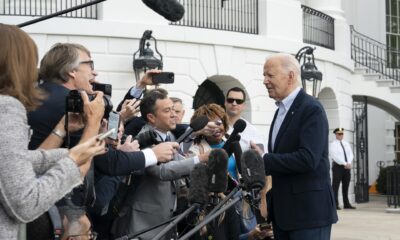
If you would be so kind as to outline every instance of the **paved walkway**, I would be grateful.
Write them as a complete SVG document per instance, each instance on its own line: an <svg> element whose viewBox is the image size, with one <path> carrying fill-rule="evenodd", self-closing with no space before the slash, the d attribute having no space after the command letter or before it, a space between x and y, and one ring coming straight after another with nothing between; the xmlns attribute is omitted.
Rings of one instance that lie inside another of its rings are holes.
<svg viewBox="0 0 400 240"><path fill-rule="evenodd" d="M358 208L355 210L338 210L339 222L333 225L332 230L332 240L400 240L400 212L394 213L386 213L385 210L387 209L386 198L385 196L375 195L370 195L370 201L366 203L354 205Z"/></svg>

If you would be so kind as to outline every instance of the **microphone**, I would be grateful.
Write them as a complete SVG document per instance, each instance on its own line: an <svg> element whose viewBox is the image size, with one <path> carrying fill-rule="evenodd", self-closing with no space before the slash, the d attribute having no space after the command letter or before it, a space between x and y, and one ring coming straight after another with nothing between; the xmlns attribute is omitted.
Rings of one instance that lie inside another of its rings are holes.
<svg viewBox="0 0 400 240"><path fill-rule="evenodd" d="M227 174L228 156L226 152L222 149L213 149L210 153L207 165L208 167L208 186L209 192L217 193L224 192L226 191L227 187L227 178L228 178Z"/></svg>
<svg viewBox="0 0 400 240"><path fill-rule="evenodd" d="M184 7L176 0L142 0L142 2L154 11L156 12L168 20L173 22L178 21L183 18L185 11Z"/></svg>
<svg viewBox="0 0 400 240"><path fill-rule="evenodd" d="M229 156L232 154L231 147L232 142L237 141L238 141L237 139L239 135L239 133L243 132L246 127L247 124L246 123L243 119L238 119L233 126L233 130L231 134L225 143L223 147L224 150L227 151L227 152Z"/></svg>
<svg viewBox="0 0 400 240"><path fill-rule="evenodd" d="M208 170L207 165L200 163L196 164L191 172L190 177L191 181L190 183L188 199L191 204L197 204L201 206L205 206L207 204L208 200L208 185L207 181L208 177Z"/></svg>
<svg viewBox="0 0 400 240"><path fill-rule="evenodd" d="M133 139L135 139L137 140L140 146L140 149L142 149L146 148L150 146L159 144L162 141L156 132L152 130L148 130L150 131L146 131L139 134Z"/></svg>
<svg viewBox="0 0 400 240"><path fill-rule="evenodd" d="M176 142L180 143L186 139L190 134L194 132L202 129L206 126L208 122L208 118L205 116L200 116L192 121L192 122L188 128L176 141Z"/></svg>
<svg viewBox="0 0 400 240"><path fill-rule="evenodd" d="M236 164L238 172L241 174L241 165L242 151L239 141L235 141L233 142L232 142L230 151L232 151L235 157ZM228 155L229 157L229 153L228 151Z"/></svg>
<svg viewBox="0 0 400 240"><path fill-rule="evenodd" d="M264 163L262 157L255 150L251 149L244 152L242 156L242 161L241 165L242 171L242 176L246 190L249 191L254 202L258 203L260 200L259 192L264 186L265 182L265 178Z"/></svg>

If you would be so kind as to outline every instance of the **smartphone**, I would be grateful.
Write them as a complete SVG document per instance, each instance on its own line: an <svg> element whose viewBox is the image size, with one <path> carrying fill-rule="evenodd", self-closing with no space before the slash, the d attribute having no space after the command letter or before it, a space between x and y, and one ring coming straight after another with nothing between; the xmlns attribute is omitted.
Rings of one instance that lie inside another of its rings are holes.
<svg viewBox="0 0 400 240"><path fill-rule="evenodd" d="M102 134L99 134L101 135L97 138L101 141L113 134L115 131L116 133L116 128L115 130L114 128Z"/></svg>
<svg viewBox="0 0 400 240"><path fill-rule="evenodd" d="M152 76L152 80L153 84L160 84L158 83L169 84L174 83L174 73L172 72L162 72L157 74L157 73Z"/></svg>
<svg viewBox="0 0 400 240"><path fill-rule="evenodd" d="M109 138L113 140L117 140L118 138L118 132L120 121L120 116L118 112L112 111L109 113L108 124L108 131L112 129L113 129L117 130L113 132L109 137Z"/></svg>

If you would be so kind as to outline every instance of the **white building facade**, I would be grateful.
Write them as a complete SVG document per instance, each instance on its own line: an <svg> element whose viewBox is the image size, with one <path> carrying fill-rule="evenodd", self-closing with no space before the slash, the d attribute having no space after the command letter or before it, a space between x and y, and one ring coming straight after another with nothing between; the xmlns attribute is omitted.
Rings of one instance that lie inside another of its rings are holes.
<svg viewBox="0 0 400 240"><path fill-rule="evenodd" d="M263 84L263 64L268 55L278 52L295 53L305 45L315 46L304 42L303 30L304 26L302 5L318 10L334 18L334 49L318 46L314 52L317 68L324 74L319 98L328 114L330 132L335 128L342 127L346 129L345 139L352 143L357 140L353 135L355 130L353 104L353 96L368 96L375 105L369 105L369 115L374 117L367 123L380 122L379 126L368 126L369 142L369 166L375 166L378 160L394 160L394 139L393 132L399 113L400 100L396 88L389 82L384 84L365 78L363 69L356 68L351 56L351 33L349 23L353 24L362 31L381 41L385 41L385 2L377 0L357 0L351 1L331 0L267 0L241 1L242 5L231 5L233 0L224 1L224 8L241 9L245 12L257 12L255 23L252 18L241 17L235 22L235 15L230 15L232 27L243 21L257 27L257 33L243 33L243 31L226 31L213 29L216 17L209 16L210 27L199 28L195 27L174 25L148 8L140 0L109 0L97 5L97 19L67 18L54 18L22 28L35 40L39 50L39 59L56 42L75 42L85 45L91 51L100 82L112 84L113 88L112 100L115 106L135 82L132 66L133 54L138 48L144 30L151 29L157 41L158 50L164 55L164 70L175 72L175 84L163 85L172 95L182 99L187 110L184 121L188 121L193 111L192 106L194 97L199 86L207 79L213 82L225 93L230 87L239 86L246 90L248 97L246 118L257 127L266 142L274 112L276 108L273 100L268 98L268 94ZM214 1L221 5L221 0L185 0L185 4L193 3L192 8L186 8L186 13L194 14L215 6ZM26 16L15 16L23 14L0 14L0 23L18 24L34 18ZM16 1L0 2L0 12L9 13L15 7L20 7ZM370 179L365 183L369 185L376 179L378 169L370 167L369 172ZM354 175L350 186L351 202L355 201L354 180L358 178ZM359 7L366 8L371 14L367 17L360 13ZM257 8L250 8L250 2L257 2ZM331 141L335 135L330 134ZM41 0L48 3L52 0ZM196 21L202 21L199 16ZM38 8L52 8L42 6Z"/></svg>

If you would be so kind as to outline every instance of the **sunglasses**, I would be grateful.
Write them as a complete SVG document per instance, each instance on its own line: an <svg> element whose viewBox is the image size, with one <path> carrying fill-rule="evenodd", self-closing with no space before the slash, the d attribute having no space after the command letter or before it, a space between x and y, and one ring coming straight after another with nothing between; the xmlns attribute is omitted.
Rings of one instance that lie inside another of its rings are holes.
<svg viewBox="0 0 400 240"><path fill-rule="evenodd" d="M231 104L234 102L239 105L244 103L246 101L242 99L227 98L227 100L226 101Z"/></svg>
<svg viewBox="0 0 400 240"><path fill-rule="evenodd" d="M338 135L343 135L343 133L335 133Z"/></svg>

